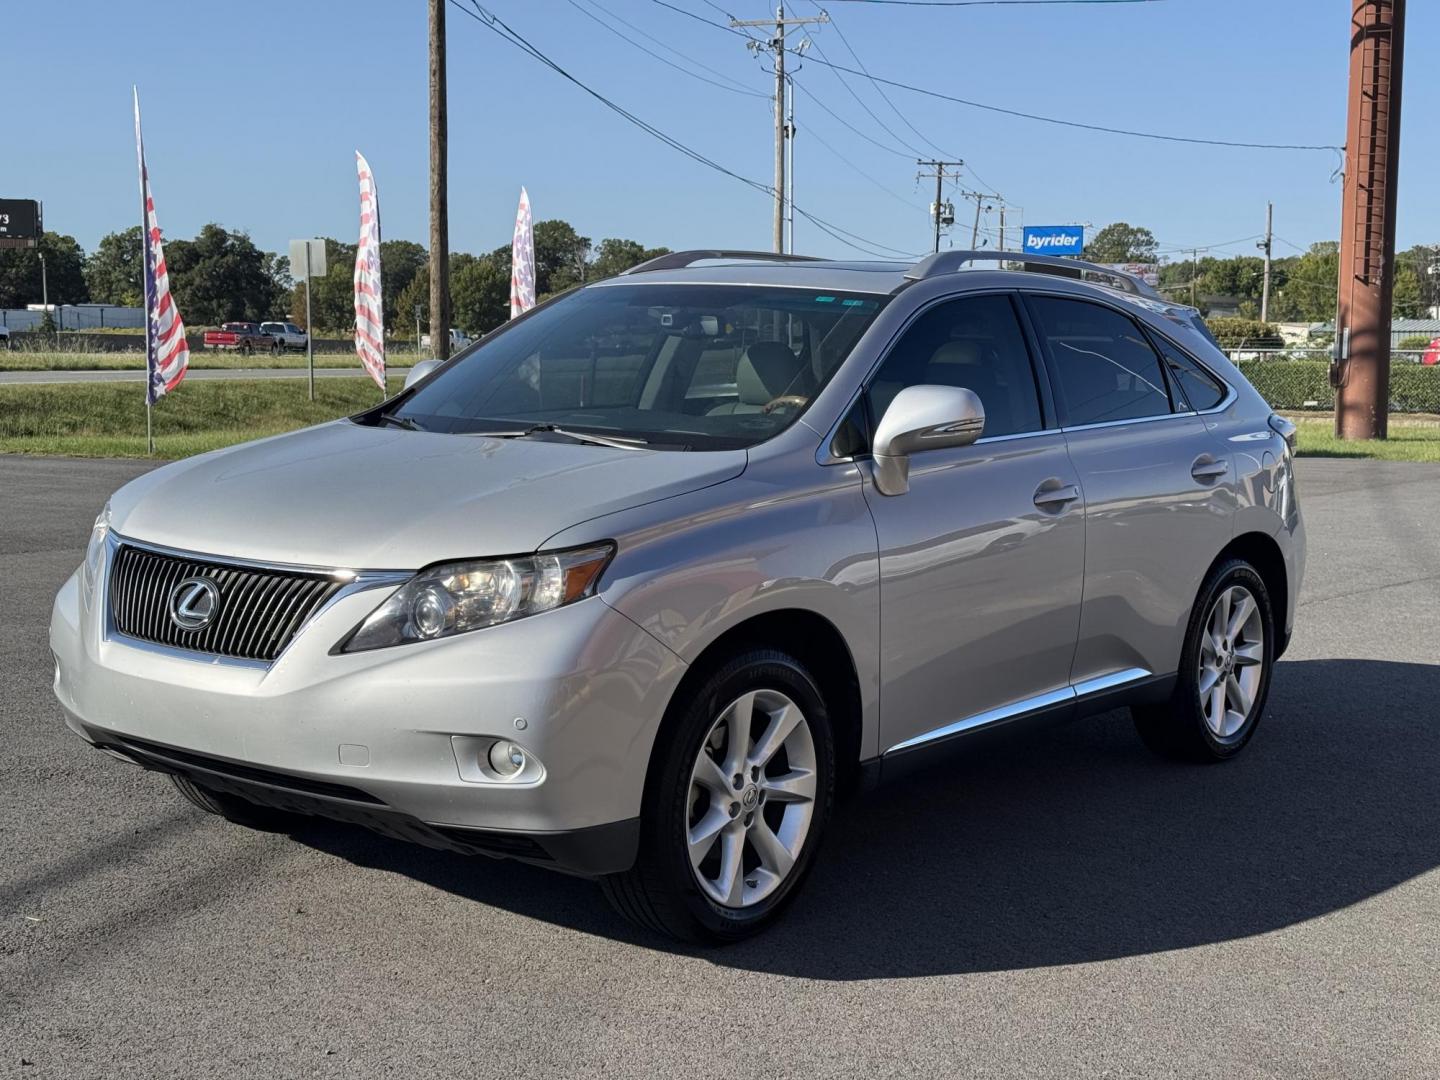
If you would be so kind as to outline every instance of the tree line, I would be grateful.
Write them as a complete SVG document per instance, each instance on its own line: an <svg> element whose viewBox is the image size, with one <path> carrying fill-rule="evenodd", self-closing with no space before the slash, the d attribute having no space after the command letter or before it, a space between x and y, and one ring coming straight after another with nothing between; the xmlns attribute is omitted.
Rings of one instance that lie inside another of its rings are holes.
<svg viewBox="0 0 1440 1080"><path fill-rule="evenodd" d="M183 318L194 327L237 321L288 319L304 326L306 309L305 285L294 280L287 256L259 250L247 234L211 222L192 239L166 239L165 248L170 287ZM134 307L143 304L143 269L140 226L105 235L89 255L73 237L46 231L35 249L0 249L0 308L19 308L42 300L41 254L50 304L100 303ZM649 248L631 239L607 238L595 243L564 220L552 219L534 224L537 298L542 298L586 282L612 276L669 249ZM451 253L450 286L454 325L475 336L494 328L509 317L511 248L508 244L485 254ZM418 308L421 328L428 327L429 285L428 252L424 246L404 239L381 242L383 301L387 331L398 338L413 338ZM313 280L312 315L315 332L348 335L353 327L353 267L357 244L327 238L327 274Z"/></svg>
<svg viewBox="0 0 1440 1080"><path fill-rule="evenodd" d="M1258 319L1263 291L1264 261L1261 255L1245 255L1222 258L1205 255L1196 260L1183 258L1161 263L1157 257L1158 245L1151 230L1121 222L1099 229L1085 249L1085 259L1103 263L1159 263L1160 288L1168 297L1189 304L1192 290L1203 312L1207 310L1206 298L1226 297L1237 301L1240 316ZM1326 241L1312 244L1304 253L1272 259L1269 316L1271 322L1323 322L1335 319L1339 265L1339 242ZM1440 245L1417 245L1397 254L1393 300L1393 318L1421 318L1440 301Z"/></svg>
<svg viewBox="0 0 1440 1080"><path fill-rule="evenodd" d="M286 256L260 250L246 233L210 223L191 239L167 239L166 252L171 288L183 317L194 327L240 320L287 319L305 323L305 288L295 282ZM45 257L50 302L57 304L92 302L135 307L142 303L141 229L137 226L105 236L88 256L73 236L45 232L36 250L0 249L0 307L19 307L42 300L40 253ZM1259 317L1264 260L1257 255L1161 261L1152 231L1120 221L1096 231L1084 251L1090 261L1158 263L1161 291L1187 304L1193 292L1203 311L1210 297L1234 298L1243 317ZM562 219L551 219L534 224L537 296L543 298L582 283L611 276L669 249L648 248L633 240L609 237L596 243ZM1339 269L1338 243L1326 240L1300 254L1272 259L1271 322L1327 321L1334 317ZM493 329L508 318L511 247L507 244L485 254L453 253L450 262L453 324L473 335ZM384 314L388 332L399 338L412 338L418 311L421 327L428 327L429 277L427 249L411 240L392 240L381 243ZM356 244L327 238L327 274L313 282L313 321L316 332L348 336L353 325L353 266ZM1420 317L1440 302L1440 245L1417 245L1397 255L1393 316Z"/></svg>

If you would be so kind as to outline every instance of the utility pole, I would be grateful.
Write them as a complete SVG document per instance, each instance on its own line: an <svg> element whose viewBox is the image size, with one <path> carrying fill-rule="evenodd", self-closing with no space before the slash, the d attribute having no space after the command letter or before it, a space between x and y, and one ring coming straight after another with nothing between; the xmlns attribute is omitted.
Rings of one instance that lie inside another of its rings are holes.
<svg viewBox="0 0 1440 1080"><path fill-rule="evenodd" d="M1191 301L1190 307L1198 307L1197 298L1198 272L1198 260L1201 249L1192 249L1192 273L1190 281Z"/></svg>
<svg viewBox="0 0 1440 1080"><path fill-rule="evenodd" d="M732 18L729 25L734 29L749 27L773 27L774 35L768 42L753 39L748 46L753 49L766 49L773 53L776 79L774 113L774 171L773 248L776 253L784 253L787 194L786 173L786 149L788 132L786 102L787 88L785 70L786 38L790 27L827 23L831 20L824 12L814 17L785 17L783 2L778 7L773 23L769 20L738 20ZM439 0L431 0L432 6Z"/></svg>
<svg viewBox="0 0 1440 1080"><path fill-rule="evenodd" d="M1395 243L1405 15L1405 0L1351 0L1349 91L1335 346L1330 379L1336 390L1335 432L1342 439L1387 438L1391 342L1390 329L1395 262Z"/></svg>
<svg viewBox="0 0 1440 1080"><path fill-rule="evenodd" d="M964 166L964 161L946 161L917 159L917 165L930 168L933 172L922 172L917 174L917 179L933 178L935 182L935 199L931 207L931 214L933 221L933 251L938 253L942 225L951 225L954 221L953 206L944 202L943 191L943 183L947 176L945 171L947 167L956 170L948 177L953 180L958 177L958 170Z"/></svg>
<svg viewBox="0 0 1440 1080"><path fill-rule="evenodd" d="M785 185L785 250L789 255L794 253L794 207L793 202L794 182L794 142L796 134L794 119L794 92L787 79L787 111L785 135L786 140Z"/></svg>
<svg viewBox="0 0 1440 1080"><path fill-rule="evenodd" d="M1267 221L1264 241L1256 245L1264 251L1264 266L1261 313L1261 322L1268 322L1268 313L1271 287L1272 265L1273 230L1273 202L1267 202Z"/></svg>
<svg viewBox="0 0 1440 1080"><path fill-rule="evenodd" d="M971 249L978 249L978 239L981 213L982 209L987 211L995 209L993 203L986 205L988 197L984 193L971 191L963 191L959 193L963 198L975 200L975 214L973 223Z"/></svg>
<svg viewBox="0 0 1440 1080"><path fill-rule="evenodd" d="M448 230L445 6L447 0L429 0L429 95L430 173L430 322L433 355L438 359L448 359L450 351L450 314Z"/></svg>
<svg viewBox="0 0 1440 1080"><path fill-rule="evenodd" d="M999 213L1000 217L999 224L999 250L1004 251L1005 247L1006 219L1006 206L1002 199L999 206Z"/></svg>

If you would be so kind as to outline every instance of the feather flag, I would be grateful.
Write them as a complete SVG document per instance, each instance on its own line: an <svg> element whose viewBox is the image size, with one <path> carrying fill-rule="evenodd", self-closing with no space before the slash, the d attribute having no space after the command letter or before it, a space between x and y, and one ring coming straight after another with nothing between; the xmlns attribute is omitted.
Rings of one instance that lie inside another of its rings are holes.
<svg viewBox="0 0 1440 1080"><path fill-rule="evenodd" d="M360 196L360 232L354 271L355 344L357 353L366 371L384 392L386 387L380 244L381 234L377 192L373 175L366 159L357 150L356 159Z"/></svg>
<svg viewBox="0 0 1440 1080"><path fill-rule="evenodd" d="M147 406L152 406L181 382L188 368L189 354L185 328L170 291L161 233L156 214L145 160L138 91L134 88L134 116L140 191L142 199L142 230L144 303L146 316Z"/></svg>
<svg viewBox="0 0 1440 1080"><path fill-rule="evenodd" d="M535 257L531 209L527 191L522 186L512 245L511 319L535 307Z"/></svg>

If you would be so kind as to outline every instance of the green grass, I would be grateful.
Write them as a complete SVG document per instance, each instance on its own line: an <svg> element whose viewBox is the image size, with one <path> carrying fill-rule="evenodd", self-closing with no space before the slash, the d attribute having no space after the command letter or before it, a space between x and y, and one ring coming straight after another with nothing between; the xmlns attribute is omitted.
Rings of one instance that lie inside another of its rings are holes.
<svg viewBox="0 0 1440 1080"><path fill-rule="evenodd" d="M246 380L186 383L156 404L153 415L157 458L174 459L334 419L376 404L380 396L376 385L367 378L331 379L316 382L316 401L309 401L304 381ZM135 384L97 383L0 386L0 452L66 455L84 457L147 457L143 389ZM403 379L389 379L390 394L399 391Z"/></svg>
<svg viewBox="0 0 1440 1080"><path fill-rule="evenodd" d="M85 353L15 350L0 352L0 371L105 370L144 370L145 358L142 352L89 352ZM266 368L304 369L307 365L305 354L288 352L275 357L266 352L244 357L232 352L196 351L191 352L190 366L197 369L257 369ZM359 372L359 359L351 353L317 353L314 360L317 368L352 368ZM413 352L396 350L388 354L392 366L408 366L416 360Z"/></svg>
<svg viewBox="0 0 1440 1080"><path fill-rule="evenodd" d="M1440 462L1440 424L1406 424L1392 419L1389 426L1389 438L1385 440L1339 440L1334 436L1334 420L1299 418L1293 418L1299 429L1297 455L1303 457L1357 458L1400 461Z"/></svg>
<svg viewBox="0 0 1440 1080"><path fill-rule="evenodd" d="M307 426L353 413L378 402L378 390L369 379L318 379L315 402L309 401L303 380L196 381L184 384L155 407L156 458L174 459ZM135 384L108 383L0 386L0 452L68 455L84 457L147 457L143 389ZM1327 418L1294 417L1299 427L1299 456L1440 462L1440 423L1408 423L1392 418L1389 440L1341 442L1333 436L1333 421ZM401 378L389 380L390 393L400 390Z"/></svg>

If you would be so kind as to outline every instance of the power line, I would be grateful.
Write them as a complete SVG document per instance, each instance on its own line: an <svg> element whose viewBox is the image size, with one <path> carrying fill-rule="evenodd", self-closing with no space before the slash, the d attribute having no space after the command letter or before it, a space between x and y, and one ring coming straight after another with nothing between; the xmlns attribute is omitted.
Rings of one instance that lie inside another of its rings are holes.
<svg viewBox="0 0 1440 1080"><path fill-rule="evenodd" d="M878 148L911 161L911 155L906 152L880 142L851 124L832 110L807 87L795 80L792 75L791 83L793 87L799 89L826 113L857 136L865 140Z"/></svg>
<svg viewBox="0 0 1440 1080"><path fill-rule="evenodd" d="M838 74L838 66L830 63L822 48L811 38L811 43L821 58L818 62L837 70L837 77L850 95L872 119L882 131L913 153L923 155L924 151L907 142L886 125L864 101L843 76Z"/></svg>
<svg viewBox="0 0 1440 1080"><path fill-rule="evenodd" d="M911 210L920 210L924 207L906 198L863 170L851 160L822 138L813 128L807 129L807 134L839 160L857 174L868 181L879 190Z"/></svg>
<svg viewBox="0 0 1440 1080"><path fill-rule="evenodd" d="M1130 137L1180 143L1237 148L1297 151L1341 151L1340 147L1329 144L1282 144L1199 138L1125 129L1062 119L979 102L882 77L870 75L871 79L886 85L982 110L1056 125ZM815 63L860 76L866 76L865 72L816 58ZM1022 0L1010 0L1017 3ZM1037 3L1042 0L1030 0Z"/></svg>
<svg viewBox="0 0 1440 1080"><path fill-rule="evenodd" d="M1184 252L1191 252L1195 250L1207 251L1212 249L1229 247L1259 238L1265 234L1256 233L1233 240L1202 245L1187 244L1183 245L1170 245L1157 249L1155 254L1160 255Z"/></svg>
<svg viewBox="0 0 1440 1080"><path fill-rule="evenodd" d="M833 0L842 3L867 3L894 6L945 7L1002 6L1033 5L1087 4L1129 4L1166 2L1164 0Z"/></svg>
<svg viewBox="0 0 1440 1080"><path fill-rule="evenodd" d="M771 197L775 196L775 189L732 170L667 134L581 81L475 0L470 0L471 6L467 6L459 0L449 0L450 4L508 43L524 52L633 125L690 159ZM798 206L793 206L795 211L833 238L857 250L883 258L882 251L886 251L912 259L913 254L852 233Z"/></svg>
<svg viewBox="0 0 1440 1080"><path fill-rule="evenodd" d="M755 97L768 99L768 95L747 88L735 80L668 45L593 0L587 0L591 5L632 30L675 55L725 81L723 83L707 77L669 60L624 34L581 5L577 0L566 0L571 6L624 41L662 63L693 78L729 92Z"/></svg>
<svg viewBox="0 0 1440 1080"><path fill-rule="evenodd" d="M831 23L844 46L881 98L911 131L924 143L943 156L950 158L959 158L954 152L940 146L926 137L894 103L879 84L871 77L868 69L838 23L831 18ZM809 0L812 6L823 13L828 14L817 0ZM817 52L820 46L816 45Z"/></svg>
<svg viewBox="0 0 1440 1080"><path fill-rule="evenodd" d="M678 6L663 0L652 0L652 2L670 10L710 26L750 40L756 40L753 36L724 24L719 23ZM456 0L451 0L452 4Z"/></svg>

